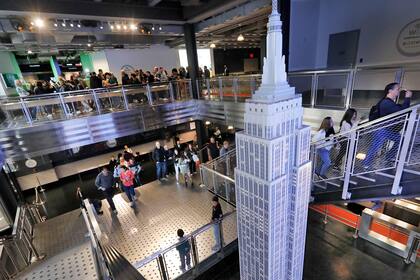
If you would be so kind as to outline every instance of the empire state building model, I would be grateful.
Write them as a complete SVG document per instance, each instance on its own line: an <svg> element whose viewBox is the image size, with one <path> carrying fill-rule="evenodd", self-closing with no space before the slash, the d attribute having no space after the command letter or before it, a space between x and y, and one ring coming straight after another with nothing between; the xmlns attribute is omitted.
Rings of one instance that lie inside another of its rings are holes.
<svg viewBox="0 0 420 280"><path fill-rule="evenodd" d="M296 95L294 88L289 86L286 77L284 58L282 54L282 39L280 15L277 11L277 1L273 0L272 13L269 18L267 40L267 56L264 61L262 84L252 98L245 102L245 130L236 134L237 167L235 171L238 224L238 232L241 280L302 280L308 205L310 196L311 163L309 159L310 141L310 128L302 125L303 110L301 104L302 100L301 95Z"/></svg>

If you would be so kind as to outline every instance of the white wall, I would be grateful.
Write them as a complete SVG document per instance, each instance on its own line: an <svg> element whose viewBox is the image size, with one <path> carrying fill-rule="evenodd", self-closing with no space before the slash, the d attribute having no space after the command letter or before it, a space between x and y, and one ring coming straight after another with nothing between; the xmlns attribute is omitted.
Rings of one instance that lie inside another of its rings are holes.
<svg viewBox="0 0 420 280"><path fill-rule="evenodd" d="M104 51L98 51L100 52L95 52L90 54L91 56L92 62L94 69L95 72L98 72L99 69L101 69L105 72L109 72L110 71L106 55Z"/></svg>
<svg viewBox="0 0 420 280"><path fill-rule="evenodd" d="M179 68L179 59L178 50L162 45L153 45L147 49L137 49L139 50L131 49L121 49L105 50L105 54L107 59L110 71L113 72L120 80L120 75L121 67L125 65L130 65L136 69L142 69L145 71L152 70L154 66L161 66L165 68L170 72L171 69L175 67Z"/></svg>
<svg viewBox="0 0 420 280"><path fill-rule="evenodd" d="M360 33L357 63L363 58L361 65L372 64L387 64L405 62L420 62L420 56L405 56L399 53L396 47L396 43L399 32L405 25L414 20L420 18L420 0L414 0L327 0L292 0L290 56L290 69L295 70L313 68L325 68L327 63L329 35L336 33L360 29ZM315 61L310 57L315 49Z"/></svg>
<svg viewBox="0 0 420 280"><path fill-rule="evenodd" d="M13 73L15 72L13 66L11 62L11 56L10 52L0 51L0 73Z"/></svg>

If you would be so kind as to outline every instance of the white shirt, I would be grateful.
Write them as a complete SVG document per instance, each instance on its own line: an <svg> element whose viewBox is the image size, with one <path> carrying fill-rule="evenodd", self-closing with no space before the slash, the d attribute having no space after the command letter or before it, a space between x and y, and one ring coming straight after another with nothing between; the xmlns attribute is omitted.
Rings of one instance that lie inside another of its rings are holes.
<svg viewBox="0 0 420 280"><path fill-rule="evenodd" d="M321 129L315 134L313 138L313 142L317 142L320 141L318 145L321 145L328 141L321 141L320 140L326 139L326 131L323 129ZM324 147L323 148L327 149L325 150L330 150L332 148L333 144L332 140L331 142L330 140L331 144L332 145L328 145Z"/></svg>

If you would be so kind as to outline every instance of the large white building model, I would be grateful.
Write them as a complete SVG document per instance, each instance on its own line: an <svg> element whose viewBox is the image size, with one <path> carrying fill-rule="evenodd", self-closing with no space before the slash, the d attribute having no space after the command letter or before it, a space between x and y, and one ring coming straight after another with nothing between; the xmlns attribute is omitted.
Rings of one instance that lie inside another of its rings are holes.
<svg viewBox="0 0 420 280"><path fill-rule="evenodd" d="M269 16L267 42L267 56L264 61L262 84L251 99L247 100L245 106L245 130L236 134L237 167L235 172L241 280L302 280L308 207L310 195L311 164L309 160L310 142L310 128L302 124L303 109L301 95L296 95L294 88L289 86L286 75L284 57L282 53L282 37L280 16L277 10L277 1L273 0L273 13Z"/></svg>

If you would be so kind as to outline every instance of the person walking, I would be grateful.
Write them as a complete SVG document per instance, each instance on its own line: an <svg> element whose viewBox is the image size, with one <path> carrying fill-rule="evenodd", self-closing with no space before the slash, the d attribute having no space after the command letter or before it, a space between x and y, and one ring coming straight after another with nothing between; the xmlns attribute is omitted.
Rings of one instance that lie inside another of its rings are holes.
<svg viewBox="0 0 420 280"><path fill-rule="evenodd" d="M140 175L141 167L135 160L134 158L131 158L128 163L128 167L132 172L133 170L135 182L135 186L141 186L142 184L140 179Z"/></svg>
<svg viewBox="0 0 420 280"><path fill-rule="evenodd" d="M190 161L189 162L189 166L191 174L197 173L196 172L196 159L198 158L196 150L191 142L190 144L189 142L187 149L187 156Z"/></svg>
<svg viewBox="0 0 420 280"><path fill-rule="evenodd" d="M180 266L181 271L184 272L186 271L186 268L189 269L191 268L191 259L190 255L191 247L190 242L186 239L184 237L184 232L181 228L177 230L178 242L182 242L180 244L176 246L176 250L178 251L181 265Z"/></svg>
<svg viewBox="0 0 420 280"><path fill-rule="evenodd" d="M221 220L223 216L223 214L222 209L217 196L213 196L212 201L212 214L211 221L213 224L213 231L215 242L215 244L212 249L213 251L217 251L220 249L221 245L221 237L220 232Z"/></svg>
<svg viewBox="0 0 420 280"><path fill-rule="evenodd" d="M95 182L95 186L96 186L98 190L102 191L106 198L111 209L114 214L118 214L115 205L113 201L114 191L113 186L114 188L114 181L113 174L110 173L108 168L107 166L103 166L101 171L97 176Z"/></svg>
<svg viewBox="0 0 420 280"><path fill-rule="evenodd" d="M321 161L320 168L319 168L315 171L318 176L323 179L327 179L326 174L331 164L330 153L330 151L333 145L331 144L326 144L327 140L327 136L326 136L328 131L331 131L331 127L333 127L333 121L331 117L328 117L324 118L318 131L316 134L313 138L313 142L323 141L321 143L317 143L317 144L322 146L323 147L317 149L317 151Z"/></svg>
<svg viewBox="0 0 420 280"><path fill-rule="evenodd" d="M165 153L159 141L155 141L155 148L152 154L152 157L156 164L157 179L161 182L163 181L167 181L166 176L165 178L166 170Z"/></svg>
<svg viewBox="0 0 420 280"><path fill-rule="evenodd" d="M192 179L192 177L190 167L190 161L191 161L188 156L188 152L186 151L184 151L180 157L178 162L179 162L180 173L183 177L185 182L185 187L188 187L188 181L190 182L190 186L193 187L194 185Z"/></svg>
<svg viewBox="0 0 420 280"><path fill-rule="evenodd" d="M219 153L221 157L225 156L229 151L229 143L226 139L223 143L223 144L222 148L221 148Z"/></svg>
<svg viewBox="0 0 420 280"><path fill-rule="evenodd" d="M135 206L135 201L136 197L134 187L134 178L135 180L134 172L127 167L123 165L122 167L121 165L122 171L120 177L123 187L124 191L126 194L130 202L130 206L134 208Z"/></svg>
<svg viewBox="0 0 420 280"><path fill-rule="evenodd" d="M217 143L214 137L211 137L210 140L210 142L207 147L208 159L210 161L218 157L219 157L219 148Z"/></svg>
<svg viewBox="0 0 420 280"><path fill-rule="evenodd" d="M395 162L397 159L397 155L401 139L400 130L403 129L403 124L397 124L395 125L390 125L386 127L378 129L373 132L373 137L372 142L362 163L364 168L366 169L370 168L377 153L387 141L392 142L392 146L386 154L382 161L385 162ZM384 90L385 95L383 99L380 100L376 106L377 110L375 118L380 118L397 112L408 108L410 105L412 94L411 90L404 90L405 96L403 104L398 104L397 99L400 94L401 89L399 84L394 82L387 85ZM372 112L370 114L370 121L371 117Z"/></svg>
<svg viewBox="0 0 420 280"><path fill-rule="evenodd" d="M357 118L357 112L354 108L351 108L347 109L340 123L340 135L349 131L355 126L356 126ZM350 135L348 134L344 134L339 143L340 147L337 155L334 161L334 165L333 167L334 169L341 170L341 168L343 157L347 155L348 141Z"/></svg>
<svg viewBox="0 0 420 280"><path fill-rule="evenodd" d="M174 161L173 159L174 155L172 149L171 151L167 145L164 145L164 151L165 159L166 171L164 175L166 178L169 177L169 173L170 173L174 174L172 172L174 169Z"/></svg>
<svg viewBox="0 0 420 280"><path fill-rule="evenodd" d="M178 149L174 149L174 162L175 176L177 184L179 183L180 166L180 159L181 157L179 152Z"/></svg>

